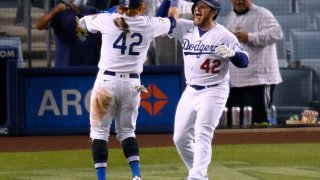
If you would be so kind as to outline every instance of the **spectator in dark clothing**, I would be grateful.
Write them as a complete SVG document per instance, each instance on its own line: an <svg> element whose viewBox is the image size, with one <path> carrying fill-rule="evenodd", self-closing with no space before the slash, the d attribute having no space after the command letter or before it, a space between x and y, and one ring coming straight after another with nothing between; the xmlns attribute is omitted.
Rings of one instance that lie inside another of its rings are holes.
<svg viewBox="0 0 320 180"><path fill-rule="evenodd" d="M56 5L53 9L43 16L38 19L36 23L36 28L40 30L47 28L50 24L53 29L55 36L56 51L55 58L55 67L76 66L97 66L100 57L101 35L97 34L85 33L81 29L77 28L76 18L80 18L86 15L99 13L96 8L86 5L86 0L65 0Z"/></svg>

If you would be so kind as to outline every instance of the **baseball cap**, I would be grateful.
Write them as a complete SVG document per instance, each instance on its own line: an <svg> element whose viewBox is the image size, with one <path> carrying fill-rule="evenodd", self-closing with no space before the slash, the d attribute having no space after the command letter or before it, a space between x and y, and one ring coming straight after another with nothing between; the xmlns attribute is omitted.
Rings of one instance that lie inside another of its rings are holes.
<svg viewBox="0 0 320 180"><path fill-rule="evenodd" d="M140 3L144 0L121 0L121 5L128 8L133 9L138 8Z"/></svg>
<svg viewBox="0 0 320 180"><path fill-rule="evenodd" d="M218 11L219 13L220 9L220 0L200 0L201 1L202 1ZM195 5L199 0L193 0L192 1Z"/></svg>

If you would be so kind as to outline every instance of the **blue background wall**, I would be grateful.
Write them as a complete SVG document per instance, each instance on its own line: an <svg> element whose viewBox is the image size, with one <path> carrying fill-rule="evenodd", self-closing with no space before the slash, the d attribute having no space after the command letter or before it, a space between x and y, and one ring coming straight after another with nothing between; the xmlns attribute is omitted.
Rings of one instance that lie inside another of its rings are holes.
<svg viewBox="0 0 320 180"><path fill-rule="evenodd" d="M18 69L18 99L19 103L18 112L18 134L23 135L80 134L85 134L89 133L89 105L91 90L95 80L97 69L93 67L89 68L48 68ZM173 132L173 125L175 109L183 89L185 88L183 70L181 66L166 66L158 67L145 67L144 73L140 76L143 85L148 88L148 94L142 94L137 125L137 133L150 133Z"/></svg>

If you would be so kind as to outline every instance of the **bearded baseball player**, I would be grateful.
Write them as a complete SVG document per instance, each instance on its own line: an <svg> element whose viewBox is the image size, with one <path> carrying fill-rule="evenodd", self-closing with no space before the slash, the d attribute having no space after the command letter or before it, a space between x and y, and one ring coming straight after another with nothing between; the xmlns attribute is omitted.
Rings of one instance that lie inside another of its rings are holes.
<svg viewBox="0 0 320 180"><path fill-rule="evenodd" d="M108 155L108 149L107 144L110 134L110 129L113 119L115 120L115 130L117 138L122 145L124 154L130 166L133 180L141 180L139 149L135 134L136 124L140 102L140 93L146 89L141 85L140 74L143 70L143 65L146 59L147 53L150 43L155 37L168 33L170 29L174 27L175 23L175 18L166 18L142 16L145 10L145 3L141 0L123 0L116 13L106 13L84 17L78 21L78 25L84 30L93 33L100 31L102 35L102 40L101 57L98 65L99 71L91 94L90 115L90 136L92 139L92 153L97 176L98 180L105 180Z"/></svg>
<svg viewBox="0 0 320 180"><path fill-rule="evenodd" d="M212 151L212 142L215 129L218 124L227 100L229 92L229 66L230 62L240 68L245 68L248 64L248 54L241 45L235 36L221 25L215 21L220 11L220 0L193 0L192 12L194 16L193 20L178 19L179 15L177 10L178 0L171 0L169 15L175 17L177 25L173 30L171 36L178 39L182 44L184 59L184 70L187 86L178 104L175 117L174 130L174 142L178 152L188 170L188 180L204 180L208 179L207 169L211 161ZM165 0L159 8L158 15L163 16L167 9L169 1Z"/></svg>

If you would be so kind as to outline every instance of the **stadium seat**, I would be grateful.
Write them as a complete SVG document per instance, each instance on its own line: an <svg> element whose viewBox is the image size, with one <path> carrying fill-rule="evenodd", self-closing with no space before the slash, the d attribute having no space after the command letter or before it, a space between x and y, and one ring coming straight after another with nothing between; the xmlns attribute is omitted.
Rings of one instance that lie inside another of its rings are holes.
<svg viewBox="0 0 320 180"><path fill-rule="evenodd" d="M288 42L290 39L290 30L293 29L311 29L311 20L309 15L299 14L292 14L288 15L275 15L275 17L281 26L285 36L285 38Z"/></svg>
<svg viewBox="0 0 320 180"><path fill-rule="evenodd" d="M291 49L291 59L295 60L306 59L316 59L320 58L320 53L319 49L320 43L320 30L291 30L290 32L291 38L290 36L291 42Z"/></svg>
<svg viewBox="0 0 320 180"><path fill-rule="evenodd" d="M303 67L310 68L314 70L314 83L313 87L314 95L313 97L315 101L320 101L320 56L319 59L301 59L300 62L301 67Z"/></svg>
<svg viewBox="0 0 320 180"><path fill-rule="evenodd" d="M278 59L279 67L280 68L287 68L288 66L288 61L285 59Z"/></svg>
<svg viewBox="0 0 320 180"><path fill-rule="evenodd" d="M320 13L318 13L314 15L314 25L315 29L320 29Z"/></svg>
<svg viewBox="0 0 320 180"><path fill-rule="evenodd" d="M306 14L313 15L318 12L319 12L320 6L320 1L318 0L296 0L296 13L302 14Z"/></svg>
<svg viewBox="0 0 320 180"><path fill-rule="evenodd" d="M313 70L306 68L280 68L280 72L282 77L283 82L275 87L273 99L273 104L277 107L278 115L278 123L283 125L288 118L293 115L299 115L306 109L310 109L310 106L313 100Z"/></svg>
<svg viewBox="0 0 320 180"><path fill-rule="evenodd" d="M226 16L231 12L233 8L232 7L231 1L229 0L222 0L220 1L221 5L220 12L219 11L219 16Z"/></svg>
<svg viewBox="0 0 320 180"><path fill-rule="evenodd" d="M284 35L286 51L286 58L289 59L290 59L291 55L290 36L290 31L294 29L311 29L311 22L310 17L309 15L299 14L291 14L289 15L276 15L275 17L279 23L283 31Z"/></svg>
<svg viewBox="0 0 320 180"><path fill-rule="evenodd" d="M218 23L223 24L226 18L226 16L221 16L219 15L216 20L217 20Z"/></svg>
<svg viewBox="0 0 320 180"><path fill-rule="evenodd" d="M253 0L253 3L259 6L265 7L267 9L271 11L274 15L287 14L292 14L293 12L293 1L291 0L277 0L279 1L273 0Z"/></svg>
<svg viewBox="0 0 320 180"><path fill-rule="evenodd" d="M287 57L287 54L286 41L285 37L283 38L276 43L277 53L278 59L285 59L286 61Z"/></svg>

